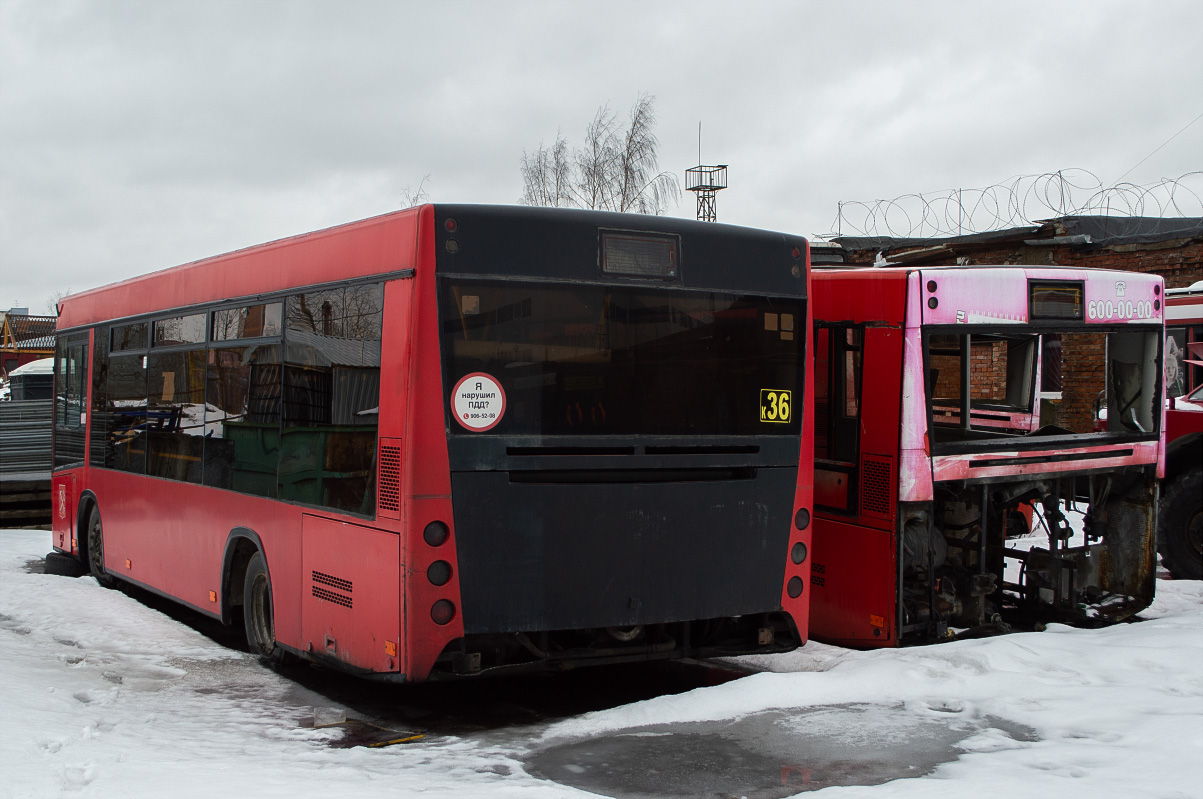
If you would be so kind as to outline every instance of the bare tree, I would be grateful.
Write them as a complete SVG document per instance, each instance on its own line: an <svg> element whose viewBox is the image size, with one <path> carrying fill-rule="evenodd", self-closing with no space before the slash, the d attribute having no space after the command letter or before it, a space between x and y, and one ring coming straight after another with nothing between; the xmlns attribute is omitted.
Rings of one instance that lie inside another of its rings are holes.
<svg viewBox="0 0 1203 799"><path fill-rule="evenodd" d="M424 186L430 178L430 174L426 174L421 180L417 188L413 189L411 186L407 185L401 190L402 196L402 207L406 208L415 206L430 201L430 195L425 191Z"/></svg>
<svg viewBox="0 0 1203 799"><path fill-rule="evenodd" d="M573 198L572 173L567 144L561 133L557 133L555 143L550 147L541 145L533 154L523 153L521 169L525 188L522 203L530 205L560 207L576 205Z"/></svg>
<svg viewBox="0 0 1203 799"><path fill-rule="evenodd" d="M617 119L606 104L602 106L586 129L584 144L569 155L567 144L560 133L551 148L541 145L533 154L523 153L522 170L524 189L521 202L528 205L555 206L574 206L594 209L655 214L663 214L669 203L678 201L682 192L673 173L659 171L657 157L658 141L653 132L655 122L654 97L642 93L631 110L627 126L619 129Z"/></svg>

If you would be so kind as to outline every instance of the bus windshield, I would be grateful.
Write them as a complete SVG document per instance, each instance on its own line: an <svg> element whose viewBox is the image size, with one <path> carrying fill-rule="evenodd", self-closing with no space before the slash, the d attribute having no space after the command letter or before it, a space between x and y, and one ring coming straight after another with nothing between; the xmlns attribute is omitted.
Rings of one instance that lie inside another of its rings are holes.
<svg viewBox="0 0 1203 799"><path fill-rule="evenodd" d="M1076 330L1036 332L977 328L970 330L927 330L924 339L927 384L934 443L945 443L1029 435L1105 434L1131 436L1155 435L1159 430L1158 391L1159 335L1156 328L1086 333Z"/></svg>
<svg viewBox="0 0 1203 799"><path fill-rule="evenodd" d="M440 288L441 320L448 392L463 376L480 372L493 378L505 393L505 416L491 432L507 435L799 435L800 423L791 403L801 400L801 357L805 350L805 301L693 290L654 290L645 287L446 279ZM454 433L470 432L458 425L451 425Z"/></svg>

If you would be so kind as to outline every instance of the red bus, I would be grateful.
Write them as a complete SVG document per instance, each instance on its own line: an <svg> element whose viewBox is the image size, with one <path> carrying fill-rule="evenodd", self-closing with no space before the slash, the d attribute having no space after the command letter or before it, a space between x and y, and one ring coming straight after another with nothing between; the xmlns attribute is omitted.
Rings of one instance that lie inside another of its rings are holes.
<svg viewBox="0 0 1203 799"><path fill-rule="evenodd" d="M811 474L807 355L809 248L801 237L669 218L537 208L426 205L169 269L65 298L58 321L53 548L85 562L102 584L123 579L231 624L242 618L251 650L273 660L292 655L366 675L401 681L588 663L789 650L807 639Z"/></svg>
<svg viewBox="0 0 1203 799"><path fill-rule="evenodd" d="M1054 620L1081 623L1128 618L1152 602L1155 575L1154 524L1162 434L1163 283L1161 277L1111 271L1018 266L994 267L818 269L813 280L816 361L815 514L811 635L818 639L860 647L895 646ZM1094 399L1107 386L1109 421L1105 430L1094 432ZM1037 545L1027 537L1030 523L1046 539Z"/></svg>
<svg viewBox="0 0 1203 799"><path fill-rule="evenodd" d="M1187 287L1167 290L1165 313L1167 332L1166 378L1167 382L1166 439L1166 468L1159 509L1158 542L1163 564L1174 578L1203 580L1203 281Z"/></svg>

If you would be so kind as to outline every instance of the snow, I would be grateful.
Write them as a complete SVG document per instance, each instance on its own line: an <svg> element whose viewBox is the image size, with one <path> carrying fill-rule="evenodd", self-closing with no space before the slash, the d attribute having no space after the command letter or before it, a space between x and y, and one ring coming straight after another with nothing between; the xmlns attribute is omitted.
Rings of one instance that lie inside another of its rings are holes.
<svg viewBox="0 0 1203 799"><path fill-rule="evenodd" d="M1032 736L1016 737L991 726L968 736L952 759L925 776L872 786L827 788L819 794L843 797L1187 797L1203 797L1203 582L1158 580L1158 599L1135 623L1088 631L1053 624L1045 631L900 650L858 652L812 643L791 654L736 659L759 672L734 681L533 726L480 734L432 735L413 743L376 749L331 747L342 732L308 726L325 699L120 592L102 589L93 579L49 576L27 567L50 549L48 532L4 529L0 534L0 797L293 797L297 795L467 797L588 797L590 793L533 776L523 765L529 754L559 744L614 733L663 736L665 724L750 718L762 711L792 711L780 729L801 725L850 747L872 740L879 730L904 739L914 725L938 715L966 719L992 718L1031 729ZM833 705L857 707L856 715L823 711Z"/></svg>

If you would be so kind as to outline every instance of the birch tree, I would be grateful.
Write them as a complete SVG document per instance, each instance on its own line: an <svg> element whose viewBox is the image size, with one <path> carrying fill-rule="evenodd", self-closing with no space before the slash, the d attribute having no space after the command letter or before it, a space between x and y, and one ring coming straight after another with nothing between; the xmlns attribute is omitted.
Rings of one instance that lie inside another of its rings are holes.
<svg viewBox="0 0 1203 799"><path fill-rule="evenodd" d="M527 205L582 208L660 215L681 197L681 189L674 174L658 170L658 140L655 135L654 96L643 94L636 100L624 127L606 104L601 107L587 127L583 144L569 152L568 144L560 132L551 148L542 145L532 153L523 152L521 167L524 189L520 202Z"/></svg>

